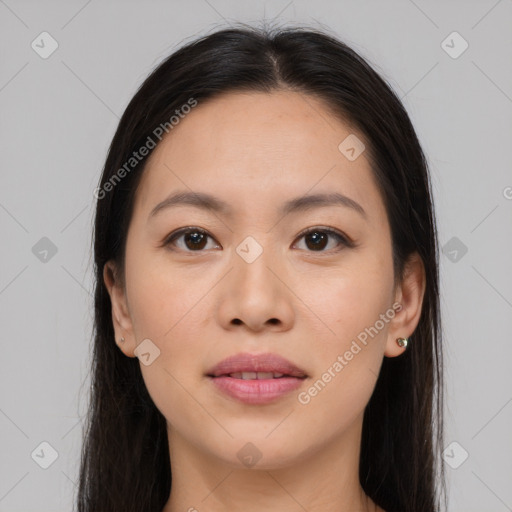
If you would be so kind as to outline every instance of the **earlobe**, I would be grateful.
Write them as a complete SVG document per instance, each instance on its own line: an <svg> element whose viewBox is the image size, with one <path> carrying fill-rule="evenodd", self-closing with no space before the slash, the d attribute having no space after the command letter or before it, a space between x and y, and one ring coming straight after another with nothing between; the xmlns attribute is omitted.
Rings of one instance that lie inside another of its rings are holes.
<svg viewBox="0 0 512 512"><path fill-rule="evenodd" d="M116 276L118 276L117 268L114 262L110 261L104 265L103 272L103 276L104 282L110 296L112 307L112 319L115 336L115 341L124 354L130 357L135 357L134 350L134 340L132 324L127 305L125 292L121 282Z"/></svg>
<svg viewBox="0 0 512 512"><path fill-rule="evenodd" d="M388 357L395 357L400 355L407 349L407 345L415 341L408 339L412 334L416 328L421 317L424 295L426 287L426 280L425 271L422 259L418 253L414 252L408 259L405 266L403 280L397 288L395 299L401 306L400 310L396 312L395 316L390 323L384 355Z"/></svg>

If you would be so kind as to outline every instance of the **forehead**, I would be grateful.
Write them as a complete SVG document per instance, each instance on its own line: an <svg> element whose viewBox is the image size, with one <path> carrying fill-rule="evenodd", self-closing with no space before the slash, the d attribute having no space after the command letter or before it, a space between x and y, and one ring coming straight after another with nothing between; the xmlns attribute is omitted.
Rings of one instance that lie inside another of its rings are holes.
<svg viewBox="0 0 512 512"><path fill-rule="evenodd" d="M277 91L272 93L250 92L226 93L197 105L189 114L185 115L154 150L146 166L136 198L136 210L146 214L174 189L215 193L231 203L241 213L250 209L250 203L257 203L260 207L283 202L287 198L313 193L337 191L350 197L378 215L386 214L365 152L351 162L338 147L348 137L364 138L357 130L331 113L326 104L313 96L291 91Z"/></svg>

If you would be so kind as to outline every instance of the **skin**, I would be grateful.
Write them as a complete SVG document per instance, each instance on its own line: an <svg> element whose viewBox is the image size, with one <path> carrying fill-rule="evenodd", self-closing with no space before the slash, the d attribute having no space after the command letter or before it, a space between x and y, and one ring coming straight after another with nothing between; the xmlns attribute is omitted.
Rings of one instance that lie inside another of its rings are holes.
<svg viewBox="0 0 512 512"><path fill-rule="evenodd" d="M404 281L394 288L390 230L384 205L365 154L350 162L337 147L352 132L369 147L361 134L333 116L319 99L295 92L281 91L269 93L229 93L197 105L152 152L137 193L126 245L125 283L119 278L113 261L106 264L103 276L111 297L116 341L126 357L136 357L136 345L149 338L161 353L148 367L141 362L142 375L152 399L167 420L173 487L163 512L194 511L381 511L364 493L357 478L363 411L371 396L384 357L397 357L405 351L394 340L411 335L419 322L425 285L425 271L417 253L408 262ZM309 376L300 388L270 405L247 405L218 392L204 373L221 360L240 352L280 354L304 370ZM301 404L296 396L317 381L366 327L373 325L396 301L403 307L308 404ZM361 204L367 218L344 206L320 207L283 216L276 211L284 201L311 193L338 191ZM210 193L230 204L231 216L182 205L166 209L148 221L150 211L171 193L179 190ZM325 226L339 230L354 242L354 247L344 246L333 236L323 250L315 250L311 237L298 236L303 229ZM186 225L201 228L209 233L208 243L197 251L182 235L173 246L161 246L169 234ZM252 264L240 257L235 248L248 236L252 236L264 250ZM262 458L250 469L239 460L236 453L250 441Z"/></svg>

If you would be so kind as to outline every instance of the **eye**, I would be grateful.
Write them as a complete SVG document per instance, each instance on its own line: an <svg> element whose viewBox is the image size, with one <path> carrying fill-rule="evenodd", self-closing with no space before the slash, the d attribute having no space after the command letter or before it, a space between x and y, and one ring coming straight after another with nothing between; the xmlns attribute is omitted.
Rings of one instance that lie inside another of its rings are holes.
<svg viewBox="0 0 512 512"><path fill-rule="evenodd" d="M187 228L182 228L174 232L165 240L164 245L167 246L176 246L180 249L186 252L201 252L204 248L208 249L207 245L208 238L213 239L207 232L199 228L193 227L185 227ZM181 241L181 244L175 243Z"/></svg>
<svg viewBox="0 0 512 512"><path fill-rule="evenodd" d="M208 247L208 239L214 240L206 231L200 228L189 226L178 230L170 234L163 243L164 246L168 246L175 247L186 252L201 252L207 249L216 248L220 247L219 243L213 247ZM353 247L352 243L346 236L334 229L325 227L317 227L313 228L309 228L300 233L298 239L304 238L307 250L314 252L330 252L333 248L329 246L330 239L334 238L338 242L334 246L334 251L342 249L340 246Z"/></svg>
<svg viewBox="0 0 512 512"><path fill-rule="evenodd" d="M334 244L334 250L341 250L340 246L352 247L353 244L341 233L331 228L321 227L317 227L313 228L309 228L301 233L300 232L299 239L304 237L306 248L314 252L329 252L324 249L329 245L329 238L333 238L337 240L337 244Z"/></svg>

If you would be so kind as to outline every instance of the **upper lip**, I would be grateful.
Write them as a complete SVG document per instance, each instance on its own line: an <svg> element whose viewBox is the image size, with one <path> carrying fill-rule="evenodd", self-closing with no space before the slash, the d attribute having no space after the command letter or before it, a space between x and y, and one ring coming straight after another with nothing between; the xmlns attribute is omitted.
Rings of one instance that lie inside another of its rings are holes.
<svg viewBox="0 0 512 512"><path fill-rule="evenodd" d="M208 376L216 377L233 373L244 372L266 372L281 373L285 375L301 378L307 377L305 372L288 360L276 354L268 353L257 354L243 353L239 353L222 360L207 372Z"/></svg>

